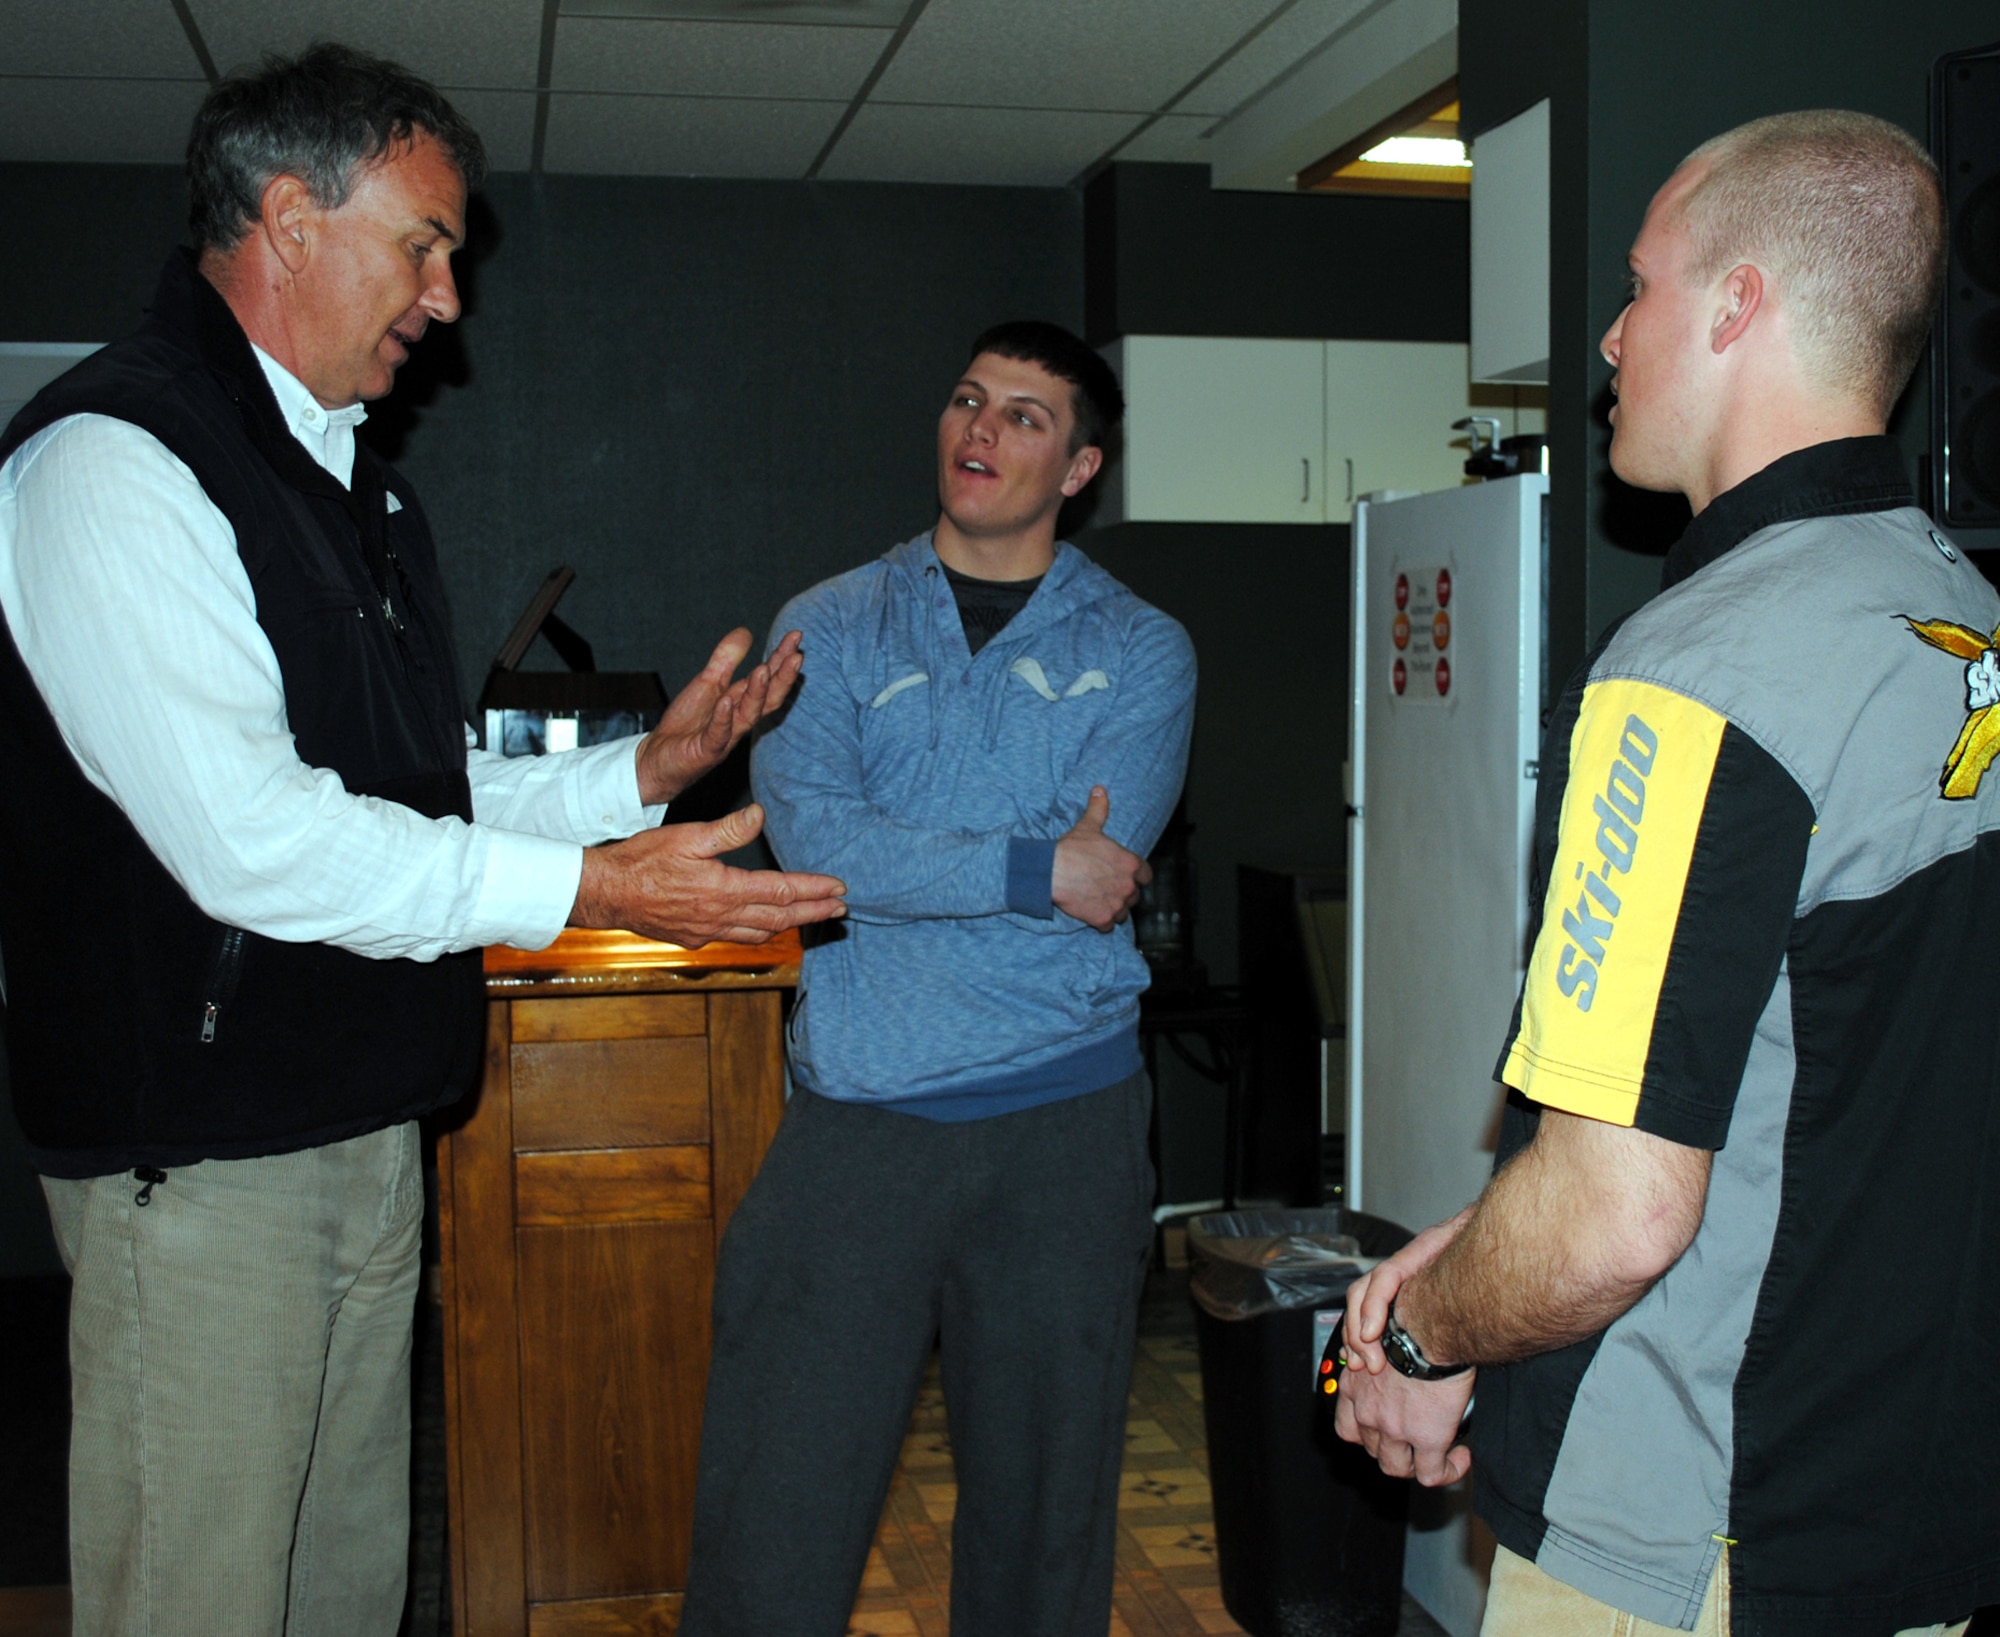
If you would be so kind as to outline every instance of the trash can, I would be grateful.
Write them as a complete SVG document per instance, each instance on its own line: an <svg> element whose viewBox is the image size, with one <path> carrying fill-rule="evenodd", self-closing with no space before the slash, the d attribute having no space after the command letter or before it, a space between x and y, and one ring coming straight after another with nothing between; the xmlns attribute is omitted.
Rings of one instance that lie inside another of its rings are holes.
<svg viewBox="0 0 2000 1637"><path fill-rule="evenodd" d="M1386 1478L1364 1450L1337 1439L1330 1401L1315 1393L1314 1312L1343 1306L1346 1289L1366 1265L1350 1258L1380 1259L1407 1244L1411 1233L1382 1219L1343 1209L1212 1213L1190 1223L1189 1241L1220 1584L1227 1612L1253 1637L1392 1637L1399 1623L1409 1480Z"/></svg>

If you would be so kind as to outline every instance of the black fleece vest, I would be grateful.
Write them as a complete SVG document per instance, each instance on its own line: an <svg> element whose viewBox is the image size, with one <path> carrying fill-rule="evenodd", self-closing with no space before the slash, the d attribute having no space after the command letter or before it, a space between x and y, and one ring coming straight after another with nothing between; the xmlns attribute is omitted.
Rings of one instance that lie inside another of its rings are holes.
<svg viewBox="0 0 2000 1637"><path fill-rule="evenodd" d="M482 1037L478 951L427 962L369 959L323 944L291 944L220 924L202 912L155 858L120 809L83 778L4 626L0 626L0 943L7 979L6 1037L15 1106L40 1171L68 1178L294 1151L374 1131L452 1102L470 1085ZM358 446L351 493L314 463L289 432L241 327L185 251L170 259L143 328L83 362L28 403L0 439L0 463L39 429L79 412L109 415L147 430L187 465L231 526L283 676L288 722L303 762L338 773L348 791L393 800L427 816L471 818L456 664L431 536L413 494L387 465Z"/></svg>

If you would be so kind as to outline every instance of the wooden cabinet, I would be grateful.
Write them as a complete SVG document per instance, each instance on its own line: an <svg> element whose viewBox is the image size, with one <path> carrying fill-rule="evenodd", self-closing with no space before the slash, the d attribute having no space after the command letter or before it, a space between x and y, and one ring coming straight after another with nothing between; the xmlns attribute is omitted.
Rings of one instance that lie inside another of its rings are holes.
<svg viewBox="0 0 2000 1637"><path fill-rule="evenodd" d="M782 1116L781 1002L799 971L796 934L761 947L715 946L692 953L619 934L568 933L546 952L489 951L486 1068L475 1108L439 1141L451 1568L457 1637L654 1637L674 1630L686 1572L717 1244Z"/></svg>
<svg viewBox="0 0 2000 1637"><path fill-rule="evenodd" d="M1471 388L1464 343L1131 336L1103 348L1128 397L1123 454L1110 470L1097 521L1346 523L1356 495L1384 489L1425 492L1464 482L1465 438L1451 423L1470 414L1495 415L1495 394ZM1516 431L1509 403L1502 432Z"/></svg>

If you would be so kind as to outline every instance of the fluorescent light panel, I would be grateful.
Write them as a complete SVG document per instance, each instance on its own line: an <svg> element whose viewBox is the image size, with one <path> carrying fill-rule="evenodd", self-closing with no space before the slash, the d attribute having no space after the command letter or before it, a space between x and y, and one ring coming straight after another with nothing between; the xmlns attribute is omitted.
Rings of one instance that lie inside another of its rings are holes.
<svg viewBox="0 0 2000 1637"><path fill-rule="evenodd" d="M1362 163L1409 165L1470 170L1471 161L1464 144L1454 139L1412 136L1396 136L1380 142L1360 156Z"/></svg>

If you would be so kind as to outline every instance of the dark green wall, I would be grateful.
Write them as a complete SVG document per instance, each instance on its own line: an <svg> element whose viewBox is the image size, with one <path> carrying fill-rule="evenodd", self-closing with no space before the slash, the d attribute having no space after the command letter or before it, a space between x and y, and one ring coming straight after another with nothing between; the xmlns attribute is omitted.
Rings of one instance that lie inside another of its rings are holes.
<svg viewBox="0 0 2000 1637"><path fill-rule="evenodd" d="M473 685L533 590L559 561L580 570L561 612L594 643L602 669L656 669L675 685L730 623L748 623L761 639L786 597L929 526L935 515L933 433L938 409L975 333L998 318L1030 315L1081 324L1081 200L1071 191L500 176L485 191L485 244L470 274L471 310L449 339L463 359L435 358L436 395L417 409L398 456L430 509L454 603L463 664ZM432 385L419 378L384 407L402 416Z"/></svg>
<svg viewBox="0 0 2000 1637"><path fill-rule="evenodd" d="M1085 548L1132 589L1182 622L1195 644L1200 670L1196 726L1186 800L1195 831L1191 848L1198 877L1197 953L1218 981L1237 977L1235 867L1243 862L1274 868L1344 866L1346 844L1342 765L1347 753L1347 688L1349 533L1347 527L1128 524L1086 538Z"/></svg>
<svg viewBox="0 0 2000 1637"><path fill-rule="evenodd" d="M1466 6L1461 19L1461 93L1469 131L1485 129L1547 94L1552 100L1552 247L1550 427L1553 477L1551 614L1553 658L1574 664L1596 632L1657 589L1658 557L1685 519L1685 506L1638 495L1610 477L1604 416L1609 373L1596 344L1621 306L1624 257L1653 193L1687 152L1711 136L1754 117L1795 108L1847 106L1893 120L1921 138L1925 131L1928 69L1938 54L1987 42L2000 28L1991 0L1929 0L1918 6L1888 7L1871 0L1766 0L1748 7L1704 0L1532 0L1526 7ZM1925 373L1920 371L1892 424L1913 464L1929 445Z"/></svg>
<svg viewBox="0 0 2000 1637"><path fill-rule="evenodd" d="M127 332L137 324L167 249L185 238L186 188L179 167L0 163L0 209L6 222L5 251L0 254L0 341L104 341Z"/></svg>
<svg viewBox="0 0 2000 1637"><path fill-rule="evenodd" d="M1086 188L1085 236L1088 334L1094 344L1131 334L1465 341L1468 333L1468 211L1464 201L1214 191L1202 165L1131 164L1111 166Z"/></svg>

